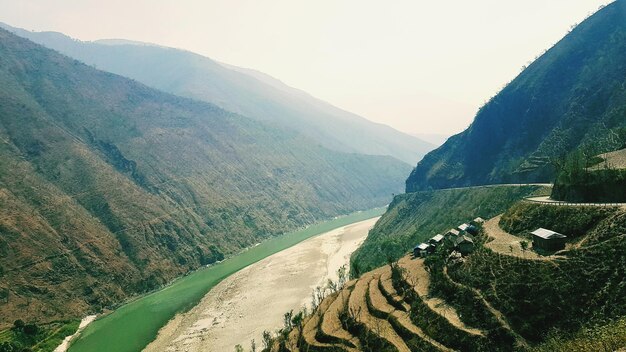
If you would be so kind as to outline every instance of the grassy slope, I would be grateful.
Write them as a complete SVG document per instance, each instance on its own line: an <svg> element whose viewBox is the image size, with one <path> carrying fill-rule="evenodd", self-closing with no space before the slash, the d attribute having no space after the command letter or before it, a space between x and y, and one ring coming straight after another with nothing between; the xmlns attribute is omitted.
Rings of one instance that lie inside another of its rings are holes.
<svg viewBox="0 0 626 352"><path fill-rule="evenodd" d="M586 20L527 68L479 111L470 127L462 133L452 137L441 147L425 156L407 180L407 191L435 188L443 188L494 183L548 181L553 177L551 161L581 146L586 146L598 153L621 149L626 141L626 92L624 88L626 63L626 0L618 0L607 6Z"/></svg>
<svg viewBox="0 0 626 352"><path fill-rule="evenodd" d="M177 276L277 234L324 219L386 204L391 193L399 191L409 166L393 158L340 153L327 150L294 133L283 131L222 110L215 106L162 93L116 75L104 73L6 32L0 29L0 165L0 198L0 292L10 291L8 304L0 304L0 327L16 319L50 321L73 317L117 303L130 295L154 289Z"/></svg>
<svg viewBox="0 0 626 352"><path fill-rule="evenodd" d="M479 216L487 219L503 212L515 202L525 196L538 192L549 192L541 186L494 186L492 187L477 187L461 189L443 190L409 193L396 196L394 200L389 206L388 210L378 222L362 246L353 254L351 262L354 269L355 263L360 271L367 271L387 263L387 256L395 260L412 249L416 245L428 238L452 228Z"/></svg>
<svg viewBox="0 0 626 352"><path fill-rule="evenodd" d="M202 269L178 280L166 288L133 301L121 307L110 314L94 322L85 329L79 340L72 344L70 351L75 352L86 351L90 352L103 351L139 351L155 338L159 329L178 312L186 310L196 304L213 286L226 277L242 268L281 250L289 247L305 239L351 223L364 220L381 214L385 210L380 208L372 210L353 214L330 221L312 226L306 229L268 240L242 253L209 268Z"/></svg>
<svg viewBox="0 0 626 352"><path fill-rule="evenodd" d="M571 336L564 336L557 334L553 334L548 337L546 341L532 350L534 352L563 352L622 351L626 345L626 318L622 318L607 324L584 328Z"/></svg>

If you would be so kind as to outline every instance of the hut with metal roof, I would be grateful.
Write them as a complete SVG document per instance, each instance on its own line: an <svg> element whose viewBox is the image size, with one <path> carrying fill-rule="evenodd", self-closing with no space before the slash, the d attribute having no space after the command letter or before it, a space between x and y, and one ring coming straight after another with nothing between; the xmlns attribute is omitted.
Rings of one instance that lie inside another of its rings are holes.
<svg viewBox="0 0 626 352"><path fill-rule="evenodd" d="M471 221L469 225L480 226L485 223L485 221L484 219L480 217L477 217Z"/></svg>
<svg viewBox="0 0 626 352"><path fill-rule="evenodd" d="M536 230L531 232L533 240L533 249L538 249L548 251L554 251L564 249L567 238L567 236L548 229L539 228Z"/></svg>
<svg viewBox="0 0 626 352"><path fill-rule="evenodd" d="M440 234L438 234L429 239L428 243L432 245L437 246L443 242L444 238L444 236Z"/></svg>
<svg viewBox="0 0 626 352"><path fill-rule="evenodd" d="M471 234L474 235L478 234L478 229L475 225L466 223L464 223L460 225L456 228L461 232L466 232Z"/></svg>
<svg viewBox="0 0 626 352"><path fill-rule="evenodd" d="M459 235L461 235L461 233L459 230L455 229L451 229L444 234L445 242L450 245L453 246L455 245L455 242Z"/></svg>
<svg viewBox="0 0 626 352"><path fill-rule="evenodd" d="M468 235L460 235L455 241L455 247L461 254L465 255L471 253L474 249L475 247L473 239Z"/></svg>
<svg viewBox="0 0 626 352"><path fill-rule="evenodd" d="M430 250L430 245L426 243L421 243L413 248L413 256L417 258L418 257L423 257L427 256Z"/></svg>

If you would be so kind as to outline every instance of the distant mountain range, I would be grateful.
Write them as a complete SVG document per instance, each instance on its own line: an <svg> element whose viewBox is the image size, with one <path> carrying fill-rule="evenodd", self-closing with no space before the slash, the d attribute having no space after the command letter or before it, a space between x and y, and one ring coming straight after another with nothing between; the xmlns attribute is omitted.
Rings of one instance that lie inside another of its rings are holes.
<svg viewBox="0 0 626 352"><path fill-rule="evenodd" d="M134 79L151 87L167 92L212 103L227 110L294 130L316 141L325 147L339 151L375 155L389 155L413 165L436 146L418 138L402 133L387 126L369 121L362 117L337 108L302 91L288 86L276 79L260 72L220 63L203 56L186 51L144 43L119 39L101 40L93 42L82 42L56 32L32 32L0 24L14 33L100 69Z"/></svg>
<svg viewBox="0 0 626 352"><path fill-rule="evenodd" d="M201 265L212 263L270 236L342 214L387 204L393 193L401 192L403 181L411 166L390 156L376 156L334 151L295 131L244 117L208 103L163 93L132 80L94 68L0 29L0 234L0 327L19 319L42 321L79 316L89 310L111 306L134 294L154 288Z"/></svg>
<svg viewBox="0 0 626 352"><path fill-rule="evenodd" d="M448 139L444 145L428 154L418 164L406 182L406 191L498 183L552 181L554 174L553 163L574 150L581 148L591 150L597 154L621 148L626 144L626 1L618 0L605 7L579 25L552 48L530 65L498 94L479 110L473 122L467 130Z"/></svg>

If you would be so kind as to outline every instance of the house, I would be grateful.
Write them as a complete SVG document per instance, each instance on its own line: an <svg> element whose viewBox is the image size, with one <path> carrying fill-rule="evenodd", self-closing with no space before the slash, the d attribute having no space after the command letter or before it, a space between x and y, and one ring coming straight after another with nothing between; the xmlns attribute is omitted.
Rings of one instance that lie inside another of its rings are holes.
<svg viewBox="0 0 626 352"><path fill-rule="evenodd" d="M460 234L460 232L456 229L450 229L444 236L446 243L447 243L452 246L456 245L455 244L456 239Z"/></svg>
<svg viewBox="0 0 626 352"><path fill-rule="evenodd" d="M434 246L439 246L437 245L441 244L444 239L444 236L440 234L438 234L428 240L429 244L430 244Z"/></svg>
<svg viewBox="0 0 626 352"><path fill-rule="evenodd" d="M461 232L465 232L469 233L473 235L477 235L478 233L478 227L472 224L465 223L460 225L456 228Z"/></svg>
<svg viewBox="0 0 626 352"><path fill-rule="evenodd" d="M465 255L471 253L474 249L474 242L472 238L470 236L466 235L461 235L456 239L455 243L455 247L461 254Z"/></svg>
<svg viewBox="0 0 626 352"><path fill-rule="evenodd" d="M477 226L475 227L482 226L485 222L485 220L483 218L479 217L478 217L474 219L470 222L470 226L471 225Z"/></svg>
<svg viewBox="0 0 626 352"><path fill-rule="evenodd" d="M430 247L428 244L424 243L420 243L420 244L413 248L413 256L417 258L418 257L424 257L429 253L429 249Z"/></svg>
<svg viewBox="0 0 626 352"><path fill-rule="evenodd" d="M469 224L465 223L464 223L460 225L456 228L460 231L467 231L467 230L470 226Z"/></svg>
<svg viewBox="0 0 626 352"><path fill-rule="evenodd" d="M536 230L531 232L533 239L533 249L539 249L547 251L556 251L565 248L565 244L567 239L567 236L544 228L540 228Z"/></svg>

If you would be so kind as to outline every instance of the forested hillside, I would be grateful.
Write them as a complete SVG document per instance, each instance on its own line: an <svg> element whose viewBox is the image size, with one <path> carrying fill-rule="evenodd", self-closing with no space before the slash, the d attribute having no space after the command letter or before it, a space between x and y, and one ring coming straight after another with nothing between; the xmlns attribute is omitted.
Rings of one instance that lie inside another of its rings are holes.
<svg viewBox="0 0 626 352"><path fill-rule="evenodd" d="M82 42L54 32L32 32L0 24L5 28L22 36L100 69L128 77L163 91L212 103L227 110L294 130L331 149L346 152L377 155L390 155L413 165L432 149L434 145L381 124L374 123L315 98L304 92L290 87L278 80L260 72L219 63L203 56L186 51L124 40L105 40L93 42Z"/></svg>
<svg viewBox="0 0 626 352"><path fill-rule="evenodd" d="M321 147L296 132L281 130L204 103L162 93L125 78L100 71L0 29L0 230L0 326L19 319L43 321L75 316L119 302L133 294L153 289L173 278L272 236L323 219L388 203L392 193L399 192L410 166L391 157L339 153Z"/></svg>
<svg viewBox="0 0 626 352"><path fill-rule="evenodd" d="M479 110L474 121L467 130L451 138L441 147L430 153L418 164L406 182L406 191L497 183L553 181L555 163L565 155L578 148L591 149L597 154L622 148L626 142L626 1L618 0L602 9L572 30L569 34L529 66L516 78Z"/></svg>

